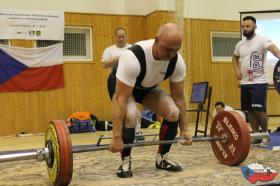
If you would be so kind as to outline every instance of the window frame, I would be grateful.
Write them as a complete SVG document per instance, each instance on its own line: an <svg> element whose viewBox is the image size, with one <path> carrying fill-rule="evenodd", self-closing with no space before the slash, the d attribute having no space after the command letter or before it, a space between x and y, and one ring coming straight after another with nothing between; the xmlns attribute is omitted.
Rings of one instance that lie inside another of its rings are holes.
<svg viewBox="0 0 280 186"><path fill-rule="evenodd" d="M5 40L9 42L7 44L2 44L3 45L11 46L11 40L8 39L0 39L0 40ZM1 43L0 43L1 44Z"/></svg>
<svg viewBox="0 0 280 186"><path fill-rule="evenodd" d="M89 30L88 38L85 40L90 42L86 43L86 53L90 56L87 58L81 58L81 56L64 56L63 54L63 61L66 63L93 63L94 58L93 55L93 38L92 40L93 34L93 28L90 26L65 26L65 29L72 29ZM71 32L66 32L69 33Z"/></svg>
<svg viewBox="0 0 280 186"><path fill-rule="evenodd" d="M232 61L232 55L230 56L214 56L213 51L214 53L213 48L213 37L218 36L220 36L222 38L236 38L241 39L240 36L240 32L235 32L219 31L212 31L210 32L211 52L211 59L212 63L231 63Z"/></svg>
<svg viewBox="0 0 280 186"><path fill-rule="evenodd" d="M94 58L93 55L93 28L90 26L65 26L64 28L65 30L64 34L67 33L86 33L86 55L85 57L81 56L72 56L64 55L63 53L63 62L66 63L93 63ZM34 48L35 47L37 47L37 44L38 40L35 40ZM72 31L67 31L67 29L71 30L72 28ZM64 45L64 41L61 41L63 44ZM79 31L84 31L82 32L77 32Z"/></svg>

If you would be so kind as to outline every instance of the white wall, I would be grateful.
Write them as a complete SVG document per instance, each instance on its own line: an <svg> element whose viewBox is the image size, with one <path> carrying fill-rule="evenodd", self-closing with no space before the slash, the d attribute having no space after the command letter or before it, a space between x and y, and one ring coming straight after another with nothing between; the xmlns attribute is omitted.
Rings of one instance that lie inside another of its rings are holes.
<svg viewBox="0 0 280 186"><path fill-rule="evenodd" d="M124 10L124 0L1 0L1 4L0 8L5 9L11 9L34 10L56 10L68 12L77 12L94 13L117 14L123 14Z"/></svg>
<svg viewBox="0 0 280 186"><path fill-rule="evenodd" d="M158 9L159 2L160 0L125 0L125 12L123 13L130 15L146 15ZM164 2L167 0L162 0Z"/></svg>
<svg viewBox="0 0 280 186"><path fill-rule="evenodd" d="M59 10L67 12L74 12L93 13L116 14L139 15L146 15L154 11L159 9L159 7L166 10L169 6L167 2L173 0L1 0L1 4L0 9L10 9L33 10Z"/></svg>
<svg viewBox="0 0 280 186"><path fill-rule="evenodd" d="M1 4L0 9L10 9L33 10L55 10L55 11L59 10L67 12L72 12L95 13L114 14L137 15L146 15L156 10L173 10L173 5L174 0L1 0Z"/></svg>
<svg viewBox="0 0 280 186"><path fill-rule="evenodd" d="M190 18L212 19L223 20L239 20L239 11L250 11L271 10L280 9L280 0L1 0L1 8L6 9L40 10L61 10L67 12L101 13L108 14L116 14L139 15L146 15L156 10L174 10L175 3L183 2L184 8L183 16Z"/></svg>
<svg viewBox="0 0 280 186"><path fill-rule="evenodd" d="M195 18L209 19L226 20L238 20L240 19L239 14L239 12L244 11L254 11L269 10L273 10L280 9L280 0L185 0L184 15L184 17Z"/></svg>

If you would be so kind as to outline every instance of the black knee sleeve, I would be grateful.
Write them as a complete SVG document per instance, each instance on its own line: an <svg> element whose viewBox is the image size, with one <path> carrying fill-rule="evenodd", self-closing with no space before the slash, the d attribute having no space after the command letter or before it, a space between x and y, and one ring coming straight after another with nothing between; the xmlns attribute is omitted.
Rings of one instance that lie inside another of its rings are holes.
<svg viewBox="0 0 280 186"><path fill-rule="evenodd" d="M171 122L164 119L161 125L159 136L160 141L173 140L174 140L177 134L177 130L179 122ZM158 150L158 154L159 152L162 156L163 155L170 151L171 145L171 144L160 144Z"/></svg>
<svg viewBox="0 0 280 186"><path fill-rule="evenodd" d="M135 128L124 128L123 131L122 139L123 139L124 144L130 144L134 142L135 136ZM121 155L122 159L127 156L130 156L131 152L131 148L124 148L122 152L121 151Z"/></svg>

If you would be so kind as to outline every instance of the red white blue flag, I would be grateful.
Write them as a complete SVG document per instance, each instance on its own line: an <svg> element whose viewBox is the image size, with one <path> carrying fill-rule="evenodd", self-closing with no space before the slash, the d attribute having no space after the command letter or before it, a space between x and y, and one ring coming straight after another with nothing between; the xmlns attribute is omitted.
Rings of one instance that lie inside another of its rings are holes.
<svg viewBox="0 0 280 186"><path fill-rule="evenodd" d="M13 47L5 45L0 45L0 92L10 92L31 91L48 90L60 88L64 86L63 67L63 47L62 43L58 43L47 47L33 48L29 48Z"/></svg>

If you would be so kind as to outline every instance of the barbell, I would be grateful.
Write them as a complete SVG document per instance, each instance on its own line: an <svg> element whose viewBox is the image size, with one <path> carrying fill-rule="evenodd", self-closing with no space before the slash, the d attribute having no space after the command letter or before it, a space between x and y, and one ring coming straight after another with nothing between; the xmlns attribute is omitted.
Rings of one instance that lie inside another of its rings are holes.
<svg viewBox="0 0 280 186"><path fill-rule="evenodd" d="M21 160L36 159L39 161L46 161L48 175L51 181L55 185L67 185L71 182L73 170L73 153L87 152L105 150L109 150L110 146L109 144L105 144L99 145L100 144L72 146L69 130L64 120L54 120L49 123L45 136L45 148L15 151L0 152L0 162L4 162ZM232 166L242 163L248 155L250 148L250 138L259 138L267 137L267 134L263 134L253 135L250 137L250 133L247 125L245 121L238 113L223 111L213 119L210 131L210 137L205 137L193 138L192 142L207 141L211 141L212 149L217 159L223 164ZM143 141L130 144L124 144L124 148L146 146L162 144L167 144L180 143L182 139L176 137L174 140L162 141L152 140L154 141Z"/></svg>

